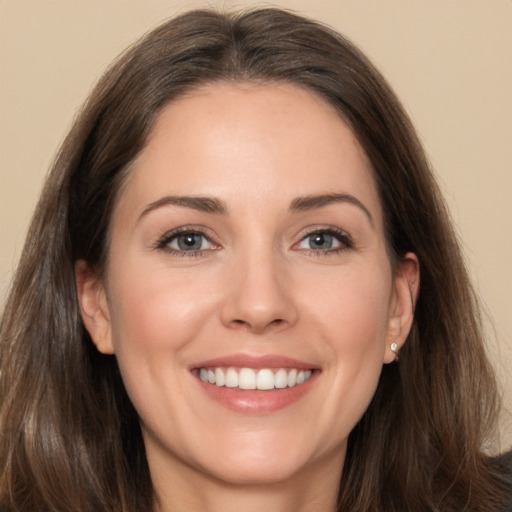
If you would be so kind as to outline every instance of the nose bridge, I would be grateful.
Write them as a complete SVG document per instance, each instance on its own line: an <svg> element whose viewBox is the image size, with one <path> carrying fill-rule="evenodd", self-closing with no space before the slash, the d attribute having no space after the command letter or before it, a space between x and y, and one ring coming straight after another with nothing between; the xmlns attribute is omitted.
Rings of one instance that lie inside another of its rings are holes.
<svg viewBox="0 0 512 512"><path fill-rule="evenodd" d="M231 327L242 327L258 333L271 329L281 328L295 323L297 316L290 282L287 277L286 264L279 252L274 249L270 242L265 244L251 244L249 249L235 255L236 264L230 277L230 284L223 310L223 322Z"/></svg>

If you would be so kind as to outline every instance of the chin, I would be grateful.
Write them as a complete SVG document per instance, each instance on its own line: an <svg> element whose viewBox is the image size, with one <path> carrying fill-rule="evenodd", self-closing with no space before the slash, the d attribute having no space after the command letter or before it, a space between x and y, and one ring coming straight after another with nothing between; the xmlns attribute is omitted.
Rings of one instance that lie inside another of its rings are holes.
<svg viewBox="0 0 512 512"><path fill-rule="evenodd" d="M228 450L217 451L216 453L209 452L200 463L204 471L210 474L215 478L231 485L269 485L295 481L295 477L314 469L316 458L314 454L300 449L301 443L288 443L284 440L277 442L269 443L268 439L263 447L260 442L251 447L248 441L243 449L238 449L234 447Z"/></svg>
<svg viewBox="0 0 512 512"><path fill-rule="evenodd" d="M293 464L291 461L276 461L274 457L269 456L256 461L250 459L230 461L225 461L221 464L217 464L208 471L213 477L230 485L239 486L251 486L279 484L288 481L292 481L294 476L301 472L302 465Z"/></svg>

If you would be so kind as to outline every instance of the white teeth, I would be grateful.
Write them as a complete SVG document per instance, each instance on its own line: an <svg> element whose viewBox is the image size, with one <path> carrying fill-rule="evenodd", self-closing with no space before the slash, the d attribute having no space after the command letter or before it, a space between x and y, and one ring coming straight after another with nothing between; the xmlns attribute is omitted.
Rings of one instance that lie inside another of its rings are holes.
<svg viewBox="0 0 512 512"><path fill-rule="evenodd" d="M238 378L239 376L239 389L247 389L249 390L256 389L256 375L253 369L247 368L242 368L239 373Z"/></svg>
<svg viewBox="0 0 512 512"><path fill-rule="evenodd" d="M233 387L238 387L238 374L234 368L229 368L226 373L225 378L225 383L226 387L235 388Z"/></svg>
<svg viewBox="0 0 512 512"><path fill-rule="evenodd" d="M274 376L274 386L279 389L287 388L288 384L288 376L285 369L279 369Z"/></svg>
<svg viewBox="0 0 512 512"><path fill-rule="evenodd" d="M311 370L306 371L302 370L281 368L276 370L268 369L261 369L257 370L249 368L241 368L237 370L234 368L218 368L200 368L198 373L200 379L204 382L218 386L225 386L229 388L238 388L244 390L262 390L283 389L289 387L294 387L305 382L313 375Z"/></svg>
<svg viewBox="0 0 512 512"><path fill-rule="evenodd" d="M273 389L275 385L274 382L275 381L273 372L269 369L263 369L258 372L256 383L257 389L262 390L268 390Z"/></svg>
<svg viewBox="0 0 512 512"><path fill-rule="evenodd" d="M220 368L216 368L215 373L215 384L218 386L224 386L225 384L225 377L224 373Z"/></svg>

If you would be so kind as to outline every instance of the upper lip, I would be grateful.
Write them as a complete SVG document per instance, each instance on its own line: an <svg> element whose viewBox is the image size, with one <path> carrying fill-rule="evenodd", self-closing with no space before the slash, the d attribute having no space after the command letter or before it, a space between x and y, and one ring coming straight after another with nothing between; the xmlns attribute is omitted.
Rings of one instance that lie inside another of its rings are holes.
<svg viewBox="0 0 512 512"><path fill-rule="evenodd" d="M310 370L319 368L316 365L285 356L277 355L254 355L237 353L203 361L192 365L191 369L219 367L232 367L257 369L266 368L295 368L301 370Z"/></svg>

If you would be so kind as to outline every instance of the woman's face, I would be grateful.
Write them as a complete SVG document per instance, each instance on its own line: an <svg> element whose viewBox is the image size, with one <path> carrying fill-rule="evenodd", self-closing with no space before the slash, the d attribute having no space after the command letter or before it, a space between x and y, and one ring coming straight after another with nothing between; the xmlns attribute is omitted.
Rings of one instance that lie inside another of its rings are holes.
<svg viewBox="0 0 512 512"><path fill-rule="evenodd" d="M83 318L100 352L115 354L129 395L139 415L149 464L154 475L212 476L230 483L278 482L300 475L341 472L347 438L373 397L383 364L395 359L389 344L403 342L411 324L411 299L417 287L417 265L414 255L408 255L394 273L386 250L382 211L369 162L353 134L332 107L313 94L292 85L217 84L205 86L167 105L161 113L143 151L133 164L111 219L111 241L105 280L90 274L83 263L76 266Z"/></svg>

